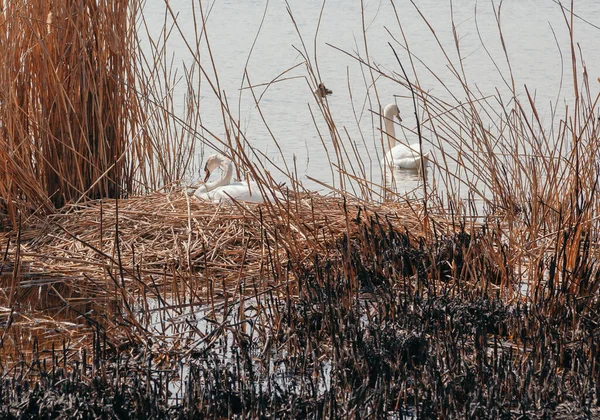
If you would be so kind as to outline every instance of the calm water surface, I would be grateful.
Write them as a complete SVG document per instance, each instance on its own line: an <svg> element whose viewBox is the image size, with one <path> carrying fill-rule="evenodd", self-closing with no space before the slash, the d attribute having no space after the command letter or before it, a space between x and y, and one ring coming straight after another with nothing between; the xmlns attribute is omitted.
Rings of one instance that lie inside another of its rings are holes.
<svg viewBox="0 0 600 420"><path fill-rule="evenodd" d="M456 23L465 73L472 87L476 86L483 95L495 94L497 88L508 99L508 90L496 67L507 76L508 70L496 23L497 2L465 0L450 1L424 0L414 1L437 35L437 41L413 4L405 0L394 1L397 16L389 0L360 1L356 0L289 0L288 4L313 63L317 63L321 79L335 93L327 99L333 116L345 142L354 142L364 162L367 177L378 184L382 181L380 162L382 152L379 117L370 110L380 112L377 95L382 106L394 101L394 95L401 95L397 100L407 129L416 128L408 91L393 81L378 77L376 84L377 96L366 69L354 59L327 44L366 58L361 8L363 8L369 59L388 73L400 73L400 68L388 43L392 43L412 80L417 76L423 89L438 97L451 100L451 92L463 101L465 94L448 65L439 44L446 49L449 59L459 65L452 30L452 17ZM298 50L302 50L302 43L283 0L202 0L203 7L208 16L207 31L221 87L249 142L278 164L296 159L298 175L307 188L327 191L308 176L336 186L327 154L333 152L327 126L322 120L306 78L306 66L301 65L287 74L288 80L255 89L266 123L283 150L277 148L258 111L250 91L242 89L245 64L252 85L268 83L285 71L304 61ZM552 0L505 0L501 10L502 29L517 87L525 99L523 85L534 93L543 124L550 124L550 103L568 104L572 99L572 76L569 46L569 32L560 6ZM575 13L588 22L575 17L575 36L589 73L592 95L598 93L600 70L600 3L596 0L576 0ZM207 83L201 83L200 99L202 123L215 134L225 137L220 108ZM195 38L191 0L169 0L185 39L193 44ZM158 38L165 19L172 21L162 0L148 0L145 9L151 37ZM178 31L174 31L166 42L180 75L194 63ZM418 186L418 177L411 173L400 173L397 177L400 190L409 191ZM174 91L176 112L184 114L186 83L181 81ZM407 54L397 40L403 43L402 30L411 50L423 63L416 62L416 73L411 69ZM201 61L208 71L213 72L204 46ZM444 153L455 151L434 150L437 159ZM198 151L198 161L211 150ZM319 15L322 9L322 20L315 40ZM316 128L311 115L311 108L317 117ZM196 24L201 15L196 3ZM282 182L286 177L273 173ZM432 70L442 81L430 75Z"/></svg>

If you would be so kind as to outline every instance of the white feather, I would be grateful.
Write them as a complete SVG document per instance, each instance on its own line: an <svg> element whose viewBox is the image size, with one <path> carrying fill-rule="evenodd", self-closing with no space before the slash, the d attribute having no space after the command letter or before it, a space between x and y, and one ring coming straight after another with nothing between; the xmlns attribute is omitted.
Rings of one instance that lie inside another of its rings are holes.
<svg viewBox="0 0 600 420"><path fill-rule="evenodd" d="M383 158L382 165L389 167L404 169L421 169L421 160L424 160L423 164L427 168L429 161L430 153L428 152L421 155L419 143L415 143L407 145L403 144L398 144L395 135L395 131L393 118L396 117L401 121L399 110L395 104L389 104L384 109L384 118L385 132L387 136L389 149Z"/></svg>
<svg viewBox="0 0 600 420"><path fill-rule="evenodd" d="M265 200L257 183L253 181L238 181L232 182L234 167L232 162L224 156L220 155L212 155L207 160L205 168L207 172L207 177L217 168L222 169L222 175L218 180L211 182L207 182L201 186L194 192L194 196L201 200L217 203L224 201L229 201L233 200L260 203L264 202ZM279 199L283 198L280 193L275 194Z"/></svg>

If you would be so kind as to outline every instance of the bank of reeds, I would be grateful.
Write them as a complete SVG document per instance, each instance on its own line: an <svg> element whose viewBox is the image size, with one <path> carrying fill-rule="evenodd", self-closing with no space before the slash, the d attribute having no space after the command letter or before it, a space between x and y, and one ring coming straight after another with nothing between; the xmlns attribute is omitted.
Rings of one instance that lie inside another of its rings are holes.
<svg viewBox="0 0 600 420"><path fill-rule="evenodd" d="M149 162L153 161L152 141L144 125L147 121L146 109L142 107L136 88L136 58L137 42L135 22L139 1L80 1L17 1L3 2L0 12L1 41L0 92L0 159L3 163L0 169L0 205L3 227L17 228L19 211L25 217L33 212L49 213L67 203L85 199L105 197L115 198L157 186L145 184Z"/></svg>
<svg viewBox="0 0 600 420"><path fill-rule="evenodd" d="M148 307L150 300L164 305L167 300L174 308L200 305L204 302L237 301L247 295L270 293L298 296L302 288L296 274L313 270L313 258L337 258L339 251L334 248L343 236L349 237L359 228L345 208L360 209L363 218L380 211L396 229L410 228L416 241L421 230L418 211L398 203L381 209L314 194L290 197L285 209L277 211L262 206L228 205L217 206L199 203L183 190L120 200L103 200L83 203L71 208L68 212L47 217L38 225L32 225L16 239L6 243L3 265L4 286L13 302L60 319L70 319L88 314L105 314L113 329L122 318L136 330L135 336L143 342L153 336L140 324L149 322L151 311ZM15 315L7 310L5 321ZM115 345L123 337L119 334L115 339ZM139 310L144 310L146 315L140 316Z"/></svg>
<svg viewBox="0 0 600 420"><path fill-rule="evenodd" d="M93 1L76 11L72 3L5 6L2 17L10 66L2 64L1 114L2 206L12 229L1 237L0 368L7 382L0 390L4 416L83 412L94 415L242 417L353 417L487 418L596 416L600 399L598 302L598 106L571 40L574 103L544 126L531 94L517 91L511 76L506 77L508 93L486 96L470 86L460 67L447 58L466 99L452 103L432 95L417 81L382 72L365 57L354 56L376 84L378 76L396 80L399 91L414 91L425 147L434 149L433 184L418 202L401 199L388 185L366 178L365 163L354 146L344 141L325 101L316 97L316 106L329 129L336 194L326 196L304 191L295 171L284 164L279 170L289 178L287 189L276 184L262 153L249 144L221 93L212 61L201 61L199 43L188 44L198 69L221 102L226 138L200 137L198 100L190 99L187 119L175 120L168 86L172 81L164 47L156 45L151 58L132 53L131 15ZM285 196L261 205L199 203L175 182L184 175L197 139L206 147L223 150L259 182L264 192L280 190ZM393 46L407 50L411 69L418 58L403 39L400 20ZM318 84L318 65L304 47L309 84ZM114 412L98 410L100 390L106 391ZM165 188L143 196L132 193L160 185ZM564 14L572 37L573 15ZM196 39L208 43L203 25ZM197 22L206 23L201 3ZM73 392L82 398L64 403ZM40 404L41 395L57 404ZM190 97L196 96L189 73ZM467 188L471 201L460 194ZM90 19L93 10L101 20Z"/></svg>
<svg viewBox="0 0 600 420"><path fill-rule="evenodd" d="M19 296L20 306L3 316L3 369L15 381L1 392L5 414L99 412L100 389L115 411L127 406L132 415L232 417L240 416L331 417L355 416L380 417L533 417L593 416L597 413L598 333L592 318L576 319L578 301L565 302L566 313L548 314L554 303L503 299L502 270L489 250L488 225L472 233L461 230L432 242L418 234L419 226L404 206L370 209L319 196L307 206L296 223L260 215L261 206L253 206L231 218L231 209L191 203L180 192L122 201L117 218L115 203L87 203L71 216L55 218L33 238L21 237L21 277L33 279L38 267L40 284L21 284L19 294L33 288L37 295ZM86 226L102 221L116 223L104 231L104 252L100 249L101 238L87 234ZM40 301L38 293L45 285L56 306ZM51 285L48 274L56 264L61 264ZM189 243L205 242L184 252ZM313 232L314 237L302 237L299 232ZM156 210L151 215L146 209L150 202ZM42 311L33 311L34 305L46 305Z"/></svg>

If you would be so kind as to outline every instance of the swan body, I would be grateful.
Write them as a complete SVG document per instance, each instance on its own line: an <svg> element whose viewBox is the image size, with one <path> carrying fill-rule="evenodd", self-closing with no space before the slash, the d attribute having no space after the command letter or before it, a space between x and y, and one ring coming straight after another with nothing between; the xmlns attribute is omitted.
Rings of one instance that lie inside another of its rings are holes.
<svg viewBox="0 0 600 420"><path fill-rule="evenodd" d="M221 177L215 181L207 182L194 191L194 196L201 200L216 203L233 200L260 203L264 202L265 200L257 183L253 181L232 181L234 169L233 163L223 155L217 154L209 157L205 165L205 170L206 174L205 181L209 179L211 174L215 169L220 168L222 172ZM282 198L281 194L277 193L278 198Z"/></svg>
<svg viewBox="0 0 600 420"><path fill-rule="evenodd" d="M202 186L197 189L194 194L198 198L205 201L210 201L214 203L218 203L222 201L230 201L234 200L258 203L262 203L265 201L256 183L251 180L248 184L245 180L241 182L234 182L208 191Z"/></svg>
<svg viewBox="0 0 600 420"><path fill-rule="evenodd" d="M425 168L429 164L430 152L420 155L420 147L419 142L407 145L403 144L398 144L395 135L395 131L393 118L396 117L402 121L398 107L394 104L389 104L384 109L384 117L385 131L388 140L389 150L385 155L382 164L383 166L405 169L421 169L421 160Z"/></svg>

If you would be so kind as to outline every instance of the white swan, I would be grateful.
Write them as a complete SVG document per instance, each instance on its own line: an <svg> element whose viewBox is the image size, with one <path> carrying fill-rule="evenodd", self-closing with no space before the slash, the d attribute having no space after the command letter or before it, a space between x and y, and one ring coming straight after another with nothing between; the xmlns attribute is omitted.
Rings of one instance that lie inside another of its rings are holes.
<svg viewBox="0 0 600 420"><path fill-rule="evenodd" d="M233 177L234 167L232 161L220 154L216 154L209 157L206 162L205 167L206 176L205 179L205 184L201 186L194 192L194 196L201 200L208 201L215 203L234 200L250 202L261 203L265 201L257 183L253 181L248 181L231 182ZM212 172L217 168L221 169L222 173L221 177L215 181L207 182ZM277 197L282 198L281 194L276 193Z"/></svg>
<svg viewBox="0 0 600 420"><path fill-rule="evenodd" d="M407 145L397 143L395 136L395 131L393 118L397 117L401 123L400 111L397 106L393 103L386 106L383 113L384 117L385 131L388 140L389 150L385 155L382 162L383 166L405 169L421 169L421 159L424 159L424 167L428 166L430 155L429 151L421 156L419 142Z"/></svg>

